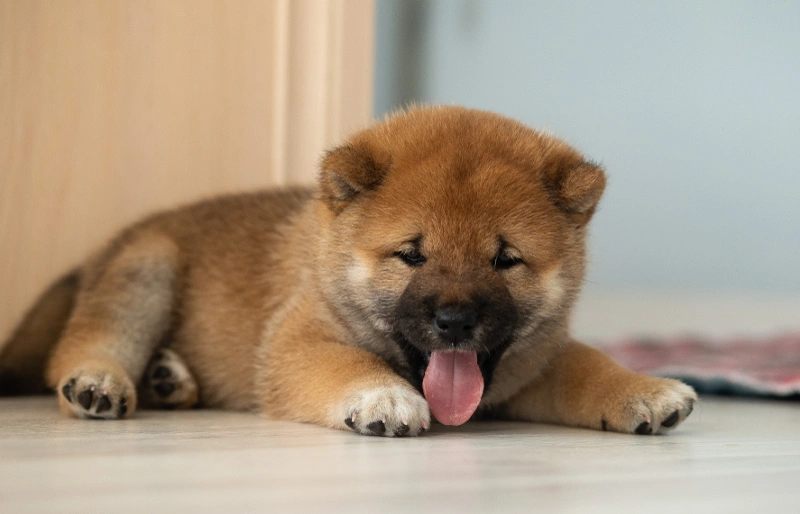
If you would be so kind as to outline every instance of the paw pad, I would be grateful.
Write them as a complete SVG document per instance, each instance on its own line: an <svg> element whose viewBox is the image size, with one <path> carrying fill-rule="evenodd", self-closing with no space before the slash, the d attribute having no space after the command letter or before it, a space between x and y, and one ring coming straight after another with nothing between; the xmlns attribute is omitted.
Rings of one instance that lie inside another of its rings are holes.
<svg viewBox="0 0 800 514"><path fill-rule="evenodd" d="M678 422L680 413L676 409L673 413L663 420L661 424L663 427L670 428L672 427Z"/></svg>
<svg viewBox="0 0 800 514"><path fill-rule="evenodd" d="M161 348L155 352L146 371L142 386L142 394L148 406L158 408L172 409L181 408L189 408L198 403L198 386L182 358L175 352L167 348Z"/></svg>
<svg viewBox="0 0 800 514"><path fill-rule="evenodd" d="M378 435L383 435L386 431L386 427L384 421L375 421L368 424L367 429Z"/></svg>
<svg viewBox="0 0 800 514"><path fill-rule="evenodd" d="M98 371L77 371L63 383L60 389L61 396L66 400L68 408L76 417L87 419L114 419L124 417L128 411L127 395L134 394L127 377L121 377L113 373L106 373Z"/></svg>

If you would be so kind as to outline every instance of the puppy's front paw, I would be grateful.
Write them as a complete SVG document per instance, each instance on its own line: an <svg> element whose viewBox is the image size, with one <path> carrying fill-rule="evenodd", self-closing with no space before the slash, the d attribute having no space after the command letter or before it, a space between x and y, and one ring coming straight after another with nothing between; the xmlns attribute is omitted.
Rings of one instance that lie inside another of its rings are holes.
<svg viewBox="0 0 800 514"><path fill-rule="evenodd" d="M362 391L348 398L343 421L344 425L363 435L373 435L390 437L413 436L420 435L430 427L430 414L428 404L420 394L409 386L393 385Z"/></svg>
<svg viewBox="0 0 800 514"><path fill-rule="evenodd" d="M601 429L643 435L662 434L676 427L687 418L692 411L697 398L695 391L690 387L676 380L643 376L631 386L629 391L619 396L612 404L610 411L605 413L601 421Z"/></svg>
<svg viewBox="0 0 800 514"><path fill-rule="evenodd" d="M131 414L135 409L137 399L135 389L131 381L124 372L113 367L87 365L75 369L62 379L57 390L60 405L65 414L84 419L119 419Z"/></svg>

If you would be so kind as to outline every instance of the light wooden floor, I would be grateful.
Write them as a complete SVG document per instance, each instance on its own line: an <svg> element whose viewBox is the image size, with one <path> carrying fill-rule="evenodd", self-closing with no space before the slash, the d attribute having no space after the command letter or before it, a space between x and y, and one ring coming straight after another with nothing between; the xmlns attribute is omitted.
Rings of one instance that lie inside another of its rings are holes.
<svg viewBox="0 0 800 514"><path fill-rule="evenodd" d="M670 512L742 512L753 513L800 512L800 403L705 398L680 430L668 436L629 436L585 430L516 423L482 423L453 428L436 426L422 438L397 439L371 438L298 424L271 421L249 414L212 411L170 412L142 412L135 419L118 422L68 420L60 416L51 398L0 399L0 512L6 514L28 512L374 512Z"/></svg>

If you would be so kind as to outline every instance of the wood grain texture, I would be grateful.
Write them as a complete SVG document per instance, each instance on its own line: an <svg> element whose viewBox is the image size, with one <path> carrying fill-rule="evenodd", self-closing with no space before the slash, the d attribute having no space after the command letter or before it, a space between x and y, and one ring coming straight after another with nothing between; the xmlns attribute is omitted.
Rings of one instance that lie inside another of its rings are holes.
<svg viewBox="0 0 800 514"><path fill-rule="evenodd" d="M351 129L367 123L371 115L373 0L337 1L290 0L234 2L219 0L68 1L0 0L0 342L39 292L59 274L74 266L118 229L148 212L219 193L313 180L321 151Z"/></svg>
<svg viewBox="0 0 800 514"><path fill-rule="evenodd" d="M251 414L202 410L185 412L141 411L135 419L111 422L77 421L61 417L52 399L0 399L0 511L11 513L95 512L366 512L431 512L662 513L797 513L800 475L800 408L788 402L704 399L682 427L668 436L637 436L525 423L469 423L460 427L433 426L430 433L418 438L385 439L285 422L270 421Z"/></svg>
<svg viewBox="0 0 800 514"><path fill-rule="evenodd" d="M282 124L275 133L284 135L283 141L274 145L285 150L283 159L279 158L276 166L295 171L286 176L289 183L305 182L315 177L320 156L318 152L308 152L307 147L319 148L328 146L342 140L346 135L365 127L372 114L372 83L359 77L373 77L374 44L374 23L365 23L364 19L374 20L374 2L362 0L280 0L278 5L280 29L289 34L278 58L278 67L286 78L285 83L290 86L281 92L287 115L276 119Z"/></svg>

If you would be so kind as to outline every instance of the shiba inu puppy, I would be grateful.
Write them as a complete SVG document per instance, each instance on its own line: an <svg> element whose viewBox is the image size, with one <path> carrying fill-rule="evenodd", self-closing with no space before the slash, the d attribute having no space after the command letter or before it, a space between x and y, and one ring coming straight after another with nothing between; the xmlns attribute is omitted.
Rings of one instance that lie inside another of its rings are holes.
<svg viewBox="0 0 800 514"><path fill-rule="evenodd" d="M430 427L431 414L442 424L458 425L479 416L546 422L640 434L662 433L677 426L690 414L697 395L679 381L634 374L569 336L569 315L584 278L587 227L605 187L605 172L565 143L497 114L455 107L410 108L359 133L323 156L318 187L227 196L152 216L127 229L43 295L5 346L0 362L4 390L34 390L44 385L56 391L61 411L73 417L112 419L133 416L138 404L174 408L194 405L265 412L273 417L382 436L418 435Z"/></svg>

